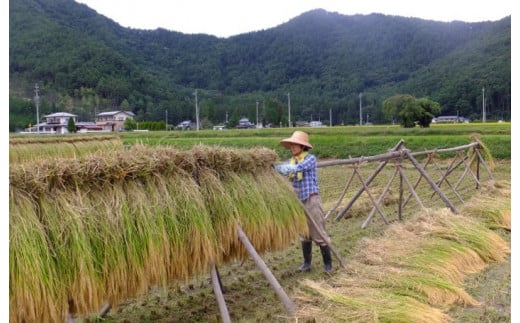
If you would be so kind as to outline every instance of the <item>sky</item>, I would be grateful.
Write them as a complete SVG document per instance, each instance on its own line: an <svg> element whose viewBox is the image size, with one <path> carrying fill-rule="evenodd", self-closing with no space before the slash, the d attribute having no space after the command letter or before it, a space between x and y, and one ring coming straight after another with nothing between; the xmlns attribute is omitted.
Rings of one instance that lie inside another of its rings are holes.
<svg viewBox="0 0 520 323"><path fill-rule="evenodd" d="M439 0L435 1L407 0L359 0L355 1L343 0L260 0L256 1L238 0L117 0L76 0L76 2L85 4L99 13L115 21L124 27L129 27L139 29L155 29L160 27L168 30L191 34L203 33L220 37L226 37L276 27L307 11L320 8L329 11L347 15L379 13L407 17L412 17L438 21L448 22L456 20L468 22L495 21L512 14L512 0Z"/></svg>

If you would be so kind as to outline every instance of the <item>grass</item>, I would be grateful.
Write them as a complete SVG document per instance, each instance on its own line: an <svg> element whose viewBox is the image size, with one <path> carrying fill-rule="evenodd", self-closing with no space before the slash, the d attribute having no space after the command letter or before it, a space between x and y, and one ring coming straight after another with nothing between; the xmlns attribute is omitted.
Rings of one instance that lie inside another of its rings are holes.
<svg viewBox="0 0 520 323"><path fill-rule="evenodd" d="M413 151L418 151L437 148L447 148L469 144L472 134L478 134L485 145L490 147L491 153L496 159L509 159L511 155L511 123L492 123L476 124L463 124L435 125L430 128L414 128L406 129L395 126L353 126L289 128L251 129L231 129L223 131L204 130L196 131L164 131L141 133L124 132L119 135L124 144L142 143L148 145L170 145L180 149L189 149L194 145L201 144L226 146L238 148L250 148L256 146L262 146L276 151L281 158L289 157L288 152L279 145L279 141L290 136L294 130L302 130L308 132L310 136L310 140L314 147L313 151L320 159L331 158L342 158L377 155L385 152L396 144L401 139L405 140L407 148Z"/></svg>

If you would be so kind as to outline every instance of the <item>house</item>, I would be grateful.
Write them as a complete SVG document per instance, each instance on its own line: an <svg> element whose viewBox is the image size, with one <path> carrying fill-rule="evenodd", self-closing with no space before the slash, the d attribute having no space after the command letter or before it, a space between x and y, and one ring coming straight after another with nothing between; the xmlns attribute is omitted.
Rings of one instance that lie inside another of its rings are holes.
<svg viewBox="0 0 520 323"><path fill-rule="evenodd" d="M96 125L102 127L103 130L108 131L124 131L124 125L126 118L134 118L135 114L130 111L111 111L107 112L101 112L96 115Z"/></svg>
<svg viewBox="0 0 520 323"><path fill-rule="evenodd" d="M68 133L68 123L70 118L72 118L76 124L77 120L77 115L65 112L59 112L47 115L43 117L46 121L33 126L29 130L29 132L37 132L45 134L63 134Z"/></svg>
<svg viewBox="0 0 520 323"><path fill-rule="evenodd" d="M58 112L43 116L46 121L33 126L32 126L22 133L58 134L62 134L69 133L68 128L69 119L73 118L77 132L83 133L94 132L123 131L124 127L124 123L127 118L135 118L135 113L128 111L113 111L109 112L103 112L96 115L96 122L78 122L76 114L64 112Z"/></svg>

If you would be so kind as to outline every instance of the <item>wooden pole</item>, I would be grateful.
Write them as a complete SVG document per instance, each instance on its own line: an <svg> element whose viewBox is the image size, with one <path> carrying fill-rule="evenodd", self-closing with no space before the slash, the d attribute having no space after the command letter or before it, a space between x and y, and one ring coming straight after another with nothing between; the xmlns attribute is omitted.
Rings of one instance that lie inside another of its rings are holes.
<svg viewBox="0 0 520 323"><path fill-rule="evenodd" d="M363 181L363 179L357 170L356 168L356 172L363 186L364 191L366 192L369 198L376 209L380 214L386 224L388 224L389 223L382 209L380 208L379 203L377 203L374 199L374 198L368 189L368 185Z"/></svg>
<svg viewBox="0 0 520 323"><path fill-rule="evenodd" d="M350 177L340 197L335 205L326 213L325 218L326 220L330 214L335 211L338 206L345 196L347 191L350 186L353 179L355 175L355 172L353 172Z"/></svg>
<svg viewBox="0 0 520 323"><path fill-rule="evenodd" d="M288 313L292 316L294 309L294 305L293 303L284 291L265 263L258 254L243 231L239 225L237 229L239 239L244 245L253 259L275 291L285 307Z"/></svg>
<svg viewBox="0 0 520 323"><path fill-rule="evenodd" d="M404 207L403 204L403 196L404 192L403 185L403 178L400 172L399 171L400 176L399 177L399 195L398 214L398 218L401 222L402 218L402 211ZM396 171L398 171L397 168ZM399 166L400 168L400 163Z"/></svg>
<svg viewBox="0 0 520 323"><path fill-rule="evenodd" d="M479 149L475 149L476 153L477 153L478 157L481 162L479 165L482 165L488 174L489 178L492 180L494 180L494 177L489 169L486 164L486 163L483 158L481 154Z"/></svg>
<svg viewBox="0 0 520 323"><path fill-rule="evenodd" d="M105 303L99 314L100 317L103 317L107 315L111 308L111 304L107 302L108 303Z"/></svg>
<svg viewBox="0 0 520 323"><path fill-rule="evenodd" d="M440 188L443 181L445 181L451 190L457 197L461 203L465 203L463 199L450 182L447 177L448 173L448 171L447 170L444 174L440 166L434 161L434 165L438 171L441 176L441 177L437 182L438 187ZM449 171L451 167L455 161L455 159L453 159L453 160L449 166L448 169ZM430 199L435 195L434 191L430 197Z"/></svg>
<svg viewBox="0 0 520 323"><path fill-rule="evenodd" d="M213 289L216 297L220 312L222 320L222 321L226 323L230 323L231 321L229 314L222 291L219 276L217 272L216 267L217 266L213 265L211 267L211 274Z"/></svg>
<svg viewBox="0 0 520 323"><path fill-rule="evenodd" d="M399 150L404 144L404 140L401 139L391 150L391 152L387 154L375 156L378 157L374 160L382 160L376 170L367 180L366 185L368 186L384 168L390 159L402 156ZM335 220L338 221L343 218L345 214L350 208L357 199L362 193L364 190L364 186L356 192L347 205L343 209L336 217ZM323 163L323 166L328 165ZM321 165L318 163L318 167ZM384 158L381 156L385 156Z"/></svg>
<svg viewBox="0 0 520 323"><path fill-rule="evenodd" d="M398 169L401 175L401 177L407 185L411 193L415 198L418 204L421 208L421 209L425 209L425 207L414 188L406 176L401 166L399 166Z"/></svg>
<svg viewBox="0 0 520 323"><path fill-rule="evenodd" d="M453 213L458 214L460 214L458 210L453 204L439 188L433 180L431 179L418 162L411 154L408 150L404 150L406 155L414 165L415 167L427 181L435 192L437 192L441 198L452 211Z"/></svg>
<svg viewBox="0 0 520 323"><path fill-rule="evenodd" d="M391 184L395 178L395 177L398 172L397 168L393 174L391 178L388 182L382 193L379 197L377 201L378 206L379 205L383 202L384 198L387 194L390 188ZM363 230L368 224L374 215L376 210L375 206L374 206L369 214L369 215L362 225Z"/></svg>
<svg viewBox="0 0 520 323"><path fill-rule="evenodd" d="M426 168L432 160L432 154L428 154L428 157L423 167L423 169L427 169ZM421 181L423 177L421 176L420 176L414 185L414 190L417 188ZM405 207L412 196L412 193L410 193L407 198L405 202L403 204L403 208Z"/></svg>
<svg viewBox="0 0 520 323"><path fill-rule="evenodd" d="M476 157L477 156L473 154L470 158L470 160L468 164L465 159L462 159L465 166L465 169L463 173L455 185L455 189L458 189L459 185L463 182L462 181L469 172L473 178L478 185L480 185L480 182L476 176L471 169L471 164ZM460 155L460 152L458 152L456 153Z"/></svg>

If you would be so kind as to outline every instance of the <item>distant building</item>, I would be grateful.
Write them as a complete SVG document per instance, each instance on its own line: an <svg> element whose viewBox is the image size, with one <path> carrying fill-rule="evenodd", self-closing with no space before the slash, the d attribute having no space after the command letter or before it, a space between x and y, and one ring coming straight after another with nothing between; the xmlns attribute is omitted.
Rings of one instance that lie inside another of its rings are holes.
<svg viewBox="0 0 520 323"><path fill-rule="evenodd" d="M63 134L68 133L68 123L70 118L72 118L76 124L77 122L77 115L69 113L61 112L55 113L43 116L46 121L35 125L27 129L26 129L25 133L30 133L53 134Z"/></svg>
<svg viewBox="0 0 520 323"><path fill-rule="evenodd" d="M100 126L93 122L78 122L74 124L76 125L77 132L81 133L96 132L107 132L107 130L104 130L102 126Z"/></svg>
<svg viewBox="0 0 520 323"><path fill-rule="evenodd" d="M58 134L62 134L69 133L68 128L69 119L73 119L76 127L76 131L81 133L94 132L101 132L122 131L124 127L124 123L127 118L134 118L135 114L128 111L112 111L110 112L103 112L96 115L96 122L86 121L88 122L78 122L76 114L64 112L58 112L43 116L46 121L30 127L22 133Z"/></svg>
<svg viewBox="0 0 520 323"><path fill-rule="evenodd" d="M320 121L312 121L308 124L312 127L322 127L324 126L322 122Z"/></svg>
<svg viewBox="0 0 520 323"><path fill-rule="evenodd" d="M107 112L101 112L96 115L96 120L95 124L101 128L106 131L124 131L124 125L126 118L134 118L135 114L130 111L111 111Z"/></svg>
<svg viewBox="0 0 520 323"><path fill-rule="evenodd" d="M255 124L251 123L248 118L242 118L241 120L240 118L238 125L235 127L241 129L254 128L256 127Z"/></svg>
<svg viewBox="0 0 520 323"><path fill-rule="evenodd" d="M469 119L459 116L439 116L432 119L432 123L469 123Z"/></svg>

